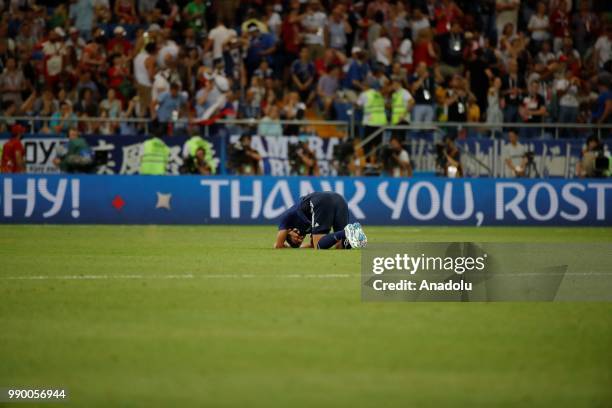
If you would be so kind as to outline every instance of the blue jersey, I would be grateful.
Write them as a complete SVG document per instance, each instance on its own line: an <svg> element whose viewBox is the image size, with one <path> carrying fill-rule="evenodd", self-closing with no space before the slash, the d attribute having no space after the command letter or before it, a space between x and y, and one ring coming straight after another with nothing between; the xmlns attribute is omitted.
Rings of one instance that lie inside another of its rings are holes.
<svg viewBox="0 0 612 408"><path fill-rule="evenodd" d="M287 230L296 229L299 231L300 235L304 236L311 232L311 219L305 214L301 208L302 202L300 202L289 208L283 215L280 222L279 226L279 230Z"/></svg>
<svg viewBox="0 0 612 408"><path fill-rule="evenodd" d="M297 229L302 236L309 234L327 234L331 230L338 231L344 228L348 223L349 213L346 201L339 194L331 192L315 192L301 198L298 203L287 210L280 219L279 230L284 230Z"/></svg>

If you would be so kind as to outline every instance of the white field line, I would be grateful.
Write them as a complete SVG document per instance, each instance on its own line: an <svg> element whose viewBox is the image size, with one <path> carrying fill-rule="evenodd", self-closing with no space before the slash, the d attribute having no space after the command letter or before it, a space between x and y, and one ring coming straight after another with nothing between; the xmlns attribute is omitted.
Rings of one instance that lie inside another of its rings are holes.
<svg viewBox="0 0 612 408"><path fill-rule="evenodd" d="M293 279L327 279L346 278L359 275L343 274L197 274L199 275L189 274L157 275L129 274L113 274L111 275L59 275L55 276L51 275L19 276L0 276L0 280L153 280L157 279L161 280L170 279L168 280L179 279L253 279L257 278L280 279L286 278Z"/></svg>

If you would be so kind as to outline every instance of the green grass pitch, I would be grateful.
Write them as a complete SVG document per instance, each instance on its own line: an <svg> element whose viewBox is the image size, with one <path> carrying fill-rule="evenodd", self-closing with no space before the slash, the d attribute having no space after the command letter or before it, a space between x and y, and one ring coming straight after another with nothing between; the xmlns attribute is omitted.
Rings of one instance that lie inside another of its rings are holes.
<svg viewBox="0 0 612 408"><path fill-rule="evenodd" d="M66 387L70 392L70 406L83 407L208 407L320 407L324 406L479 407L505 406L580 407L612 406L612 303L361 303L358 251L272 250L274 227L216 226L187 227L131 226L0 226L0 387ZM438 241L612 242L612 228L390 228L365 226L370 242ZM335 278L311 275L338 274ZM11 279L27 276L39 279Z"/></svg>

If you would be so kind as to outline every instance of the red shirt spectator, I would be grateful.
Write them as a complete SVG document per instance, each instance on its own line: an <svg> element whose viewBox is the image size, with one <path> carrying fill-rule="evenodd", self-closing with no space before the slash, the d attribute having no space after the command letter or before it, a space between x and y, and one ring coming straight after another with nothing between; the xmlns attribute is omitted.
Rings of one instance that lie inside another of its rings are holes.
<svg viewBox="0 0 612 408"><path fill-rule="evenodd" d="M419 33L415 43L413 54L413 66L417 66L420 62L424 62L428 67L431 67L437 59L431 31L430 29L422 29Z"/></svg>
<svg viewBox="0 0 612 408"><path fill-rule="evenodd" d="M132 44L125 38L126 32L124 28L118 25L113 31L114 37L109 40L106 45L106 49L109 55L116 53L124 55L129 55L132 48Z"/></svg>
<svg viewBox="0 0 612 408"><path fill-rule="evenodd" d="M443 0L439 7L434 10L435 20L436 18L435 34L438 35L444 34L450 31L451 26L453 22L457 21L461 18L463 14L456 4L452 1L448 0Z"/></svg>
<svg viewBox="0 0 612 408"><path fill-rule="evenodd" d="M25 151L20 139L22 134L25 132L25 128L20 125L15 125L11 128L13 136L9 141L4 144L2 151L2 155L0 165L0 169L2 173L21 173L25 171L24 155Z"/></svg>
<svg viewBox="0 0 612 408"><path fill-rule="evenodd" d="M565 37L569 35L569 17L567 13L566 8L565 1L561 0L558 5L558 6L553 12L550 19L551 26L552 28L553 36L557 38L561 38Z"/></svg>

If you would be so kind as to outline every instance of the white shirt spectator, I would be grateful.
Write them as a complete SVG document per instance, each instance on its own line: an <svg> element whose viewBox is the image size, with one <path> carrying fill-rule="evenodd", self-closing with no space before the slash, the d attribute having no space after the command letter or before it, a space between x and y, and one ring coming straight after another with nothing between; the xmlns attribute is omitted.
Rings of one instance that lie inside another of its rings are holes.
<svg viewBox="0 0 612 408"><path fill-rule="evenodd" d="M282 23L282 20L280 16L277 12L273 12L270 17L266 22L268 27L270 31L276 35L279 33L279 30Z"/></svg>
<svg viewBox="0 0 612 408"><path fill-rule="evenodd" d="M134 76L137 83L144 86L151 86L152 82L149 76L149 74L146 68L145 63L149 55L144 49L134 58L133 62Z"/></svg>
<svg viewBox="0 0 612 408"><path fill-rule="evenodd" d="M537 55L537 62L542 64L547 65L551 62L557 60L557 57L551 52L546 53L542 51L540 51Z"/></svg>
<svg viewBox="0 0 612 408"><path fill-rule="evenodd" d="M211 30L208 37L213 43L213 58L215 59L222 58L223 52L223 45L231 38L237 35L236 31L232 29L229 29L223 25L219 25Z"/></svg>
<svg viewBox="0 0 612 408"><path fill-rule="evenodd" d="M611 48L611 43L609 38L605 33L599 37L594 46L595 51L597 52L598 58L599 68L603 68L606 62L608 62L611 58L612 51Z"/></svg>
<svg viewBox="0 0 612 408"><path fill-rule="evenodd" d="M514 9L501 11L497 11L496 16L496 27L499 39L501 37L504 26L508 23L512 23L515 30L517 29L518 15L520 0L496 0L495 2L496 6L506 6L513 5L517 6Z"/></svg>
<svg viewBox="0 0 612 408"><path fill-rule="evenodd" d="M42 50L47 58L46 62L47 74L50 76L54 76L60 74L63 68L63 58L66 54L66 49L65 45L63 41L58 41L54 42L50 41L47 41L42 44Z"/></svg>
<svg viewBox="0 0 612 408"><path fill-rule="evenodd" d="M559 105L562 106L579 108L579 102L577 98L578 90L577 86L573 84L566 78L560 78L555 80L554 85L554 89L558 92L565 92L563 96L559 100Z"/></svg>
<svg viewBox="0 0 612 408"><path fill-rule="evenodd" d="M399 62L403 65L409 65L413 64L413 49L411 39L405 38L402 42L400 46L398 51L399 55Z"/></svg>
<svg viewBox="0 0 612 408"><path fill-rule="evenodd" d="M157 60L157 65L162 69L166 67L166 63L165 62L168 55L171 55L176 62L179 54L179 48L177 44L171 40L167 40L162 46L158 53Z"/></svg>
<svg viewBox="0 0 612 408"><path fill-rule="evenodd" d="M547 15L541 17L534 13L529 20L528 29L542 29L549 30L549 19ZM543 41L548 40L550 35L548 31L537 30L539 31L533 31L531 35L531 39L538 41Z"/></svg>
<svg viewBox="0 0 612 408"><path fill-rule="evenodd" d="M422 19L418 20L412 20L410 23L412 34L412 40L416 40L417 37L419 32L424 29L429 28L430 28L430 23L428 18L424 16Z"/></svg>
<svg viewBox="0 0 612 408"><path fill-rule="evenodd" d="M324 45L324 28L327 23L327 18L325 13L317 11L313 13L307 14L302 21L302 25L310 31L304 34L304 41L306 45Z"/></svg>
<svg viewBox="0 0 612 408"><path fill-rule="evenodd" d="M389 66L391 62L389 57L389 53L392 45L390 39L386 37L379 37L374 41L373 46L376 58L376 61L384 65L385 66Z"/></svg>
<svg viewBox="0 0 612 408"><path fill-rule="evenodd" d="M408 152L404 149L402 149L399 155L398 159L400 163L406 164L410 163L410 158ZM402 167L399 166L401 165L397 165L393 167L392 176L393 177L401 177L402 175Z"/></svg>
<svg viewBox="0 0 612 408"><path fill-rule="evenodd" d="M502 149L502 155L504 166L504 173L505 177L514 177L516 176L514 172L510 170L506 164L506 159L510 159L511 162L514 168L522 165L523 158L527 150L523 144L517 142L516 145L509 143L505 144Z"/></svg>
<svg viewBox="0 0 612 408"><path fill-rule="evenodd" d="M170 84L168 79L169 77L169 73L165 71L160 71L155 74L151 94L152 100L158 100L158 97L161 93L170 91Z"/></svg>

